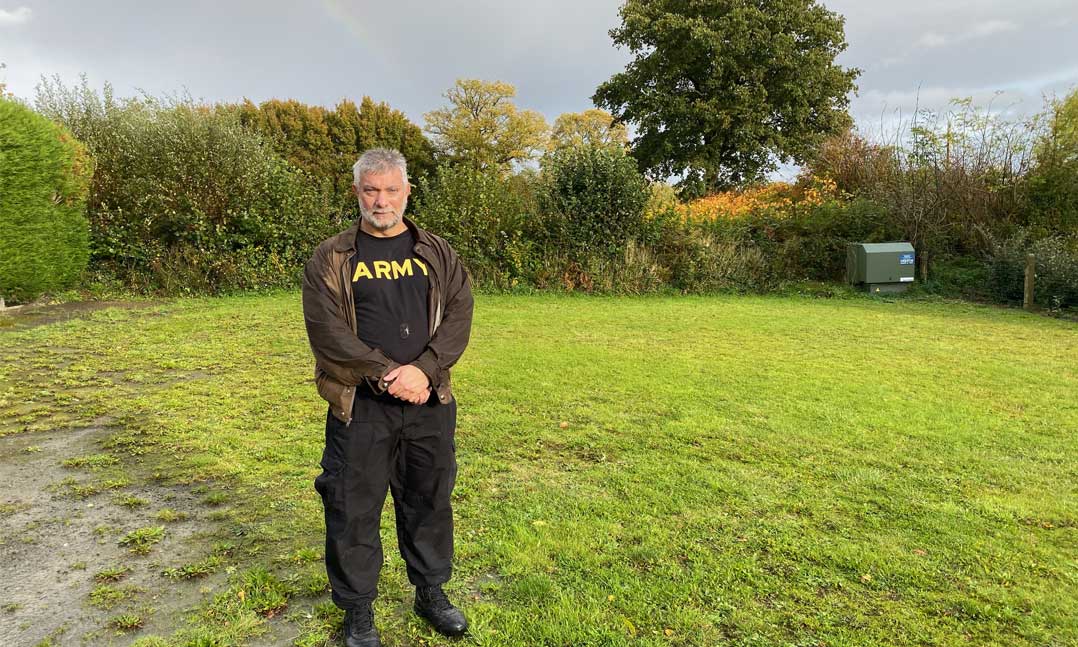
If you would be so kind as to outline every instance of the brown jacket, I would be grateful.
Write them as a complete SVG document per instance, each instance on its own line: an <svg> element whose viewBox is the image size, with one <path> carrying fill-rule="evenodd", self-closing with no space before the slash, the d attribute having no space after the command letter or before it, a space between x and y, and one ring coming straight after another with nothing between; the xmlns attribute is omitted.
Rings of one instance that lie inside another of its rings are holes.
<svg viewBox="0 0 1078 647"><path fill-rule="evenodd" d="M334 417L349 424L357 385L365 380L375 392L383 393L388 385L381 377L399 365L378 349L367 346L358 336L351 281L349 275L351 257L356 253L358 221L352 227L322 242L305 268L302 285L304 319L311 348L315 358L315 382L319 395L329 403ZM409 218L403 218L404 222L415 236L414 252L429 268L428 312L430 340L424 352L412 363L426 374L440 402L447 403L452 399L450 369L462 354L469 340L473 306L469 277L458 256L445 240L417 227Z"/></svg>

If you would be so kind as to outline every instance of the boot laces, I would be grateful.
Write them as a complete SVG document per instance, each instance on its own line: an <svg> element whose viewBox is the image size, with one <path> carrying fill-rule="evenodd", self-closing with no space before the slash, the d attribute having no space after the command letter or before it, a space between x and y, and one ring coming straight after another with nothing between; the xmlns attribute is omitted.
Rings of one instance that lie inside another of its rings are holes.
<svg viewBox="0 0 1078 647"><path fill-rule="evenodd" d="M359 634L369 631L373 626L373 611L372 606L368 604L357 608L353 608L347 616L347 626L346 628L348 633Z"/></svg>
<svg viewBox="0 0 1078 647"><path fill-rule="evenodd" d="M452 607L444 592L440 586L433 586L420 589L420 596L423 601L425 606L433 610L445 610Z"/></svg>

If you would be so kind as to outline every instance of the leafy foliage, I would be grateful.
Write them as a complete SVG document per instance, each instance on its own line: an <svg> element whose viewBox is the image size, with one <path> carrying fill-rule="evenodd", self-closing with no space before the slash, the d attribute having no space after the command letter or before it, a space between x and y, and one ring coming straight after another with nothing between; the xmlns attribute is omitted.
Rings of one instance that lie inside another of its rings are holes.
<svg viewBox="0 0 1078 647"><path fill-rule="evenodd" d="M93 164L84 146L67 131L18 102L0 97L0 246L4 250L0 257L0 296L15 301L31 300L43 293L69 287L86 267L89 255L89 236L86 215L86 203Z"/></svg>
<svg viewBox="0 0 1078 647"><path fill-rule="evenodd" d="M1078 90L1073 90L1065 99L1053 101L1050 107L1050 119L1046 130L1035 144L1036 164L1029 175L1030 226L1046 233L1078 234Z"/></svg>
<svg viewBox="0 0 1078 647"><path fill-rule="evenodd" d="M68 127L88 145L97 162L88 204L91 233L91 249L96 268L106 270L132 287L182 293L294 284L314 245L337 227L328 216L327 198L228 111L196 104L189 99L115 99L108 85L100 96L86 85L67 89L57 80L39 85L38 110Z"/></svg>
<svg viewBox="0 0 1078 647"><path fill-rule="evenodd" d="M554 150L542 159L542 170L544 186L542 230L533 232L536 240L544 242L548 248L556 248L580 255L595 254L609 257L622 253L627 242L642 233L644 212L651 194L650 186L637 169L633 159L620 149L601 145L582 145Z"/></svg>
<svg viewBox="0 0 1078 647"><path fill-rule="evenodd" d="M589 109L579 113L565 113L556 118L552 131L549 149L585 145L608 145L618 147L627 147L629 139L628 132L624 125L615 121L610 113L599 109Z"/></svg>
<svg viewBox="0 0 1078 647"><path fill-rule="evenodd" d="M424 190L415 207L417 222L446 239L461 256L478 286L505 288L515 286L525 274L530 249L523 236L523 224L534 211L534 205L527 195L514 186L514 181L492 170L477 170L468 166L442 165L424 185Z"/></svg>
<svg viewBox="0 0 1078 647"><path fill-rule="evenodd" d="M595 105L609 109L618 120L634 124L638 131L632 150L641 167L655 180L682 174L682 185L694 195L756 181L774 167L776 160L803 162L826 135L843 130L850 122L846 109L858 70L835 65L835 57L846 48L842 18L814 0L780 0L764 3L753 0L628 0L620 11L622 25L610 32L616 45L627 47L634 57L625 70L599 86L593 97Z"/></svg>
<svg viewBox="0 0 1078 647"><path fill-rule="evenodd" d="M410 175L418 177L433 170L433 147L417 125L410 122L404 114L383 103L376 103L369 97L364 97L359 108L350 100L341 101L333 111L295 101L270 100L257 105L249 101L228 108L236 111L241 123L265 136L281 156L308 174L316 184L333 195L334 210L342 221L358 218L357 202L352 191L352 166L363 151L375 147L386 147L399 150L408 160Z"/></svg>
<svg viewBox="0 0 1078 647"><path fill-rule="evenodd" d="M1033 254L1035 261L1034 302L1040 306L1055 310L1078 307L1078 236L1056 235L1034 239L1027 230L1020 230L1011 237L997 241L992 239L988 259L988 282L989 296L1004 303L1021 304L1024 296L1024 276L1027 254Z"/></svg>
<svg viewBox="0 0 1078 647"><path fill-rule="evenodd" d="M453 87L444 94L450 105L424 114L426 128L434 137L440 152L451 162L465 164L476 170L489 170L508 171L513 164L533 159L543 148L548 136L548 127L544 118L540 113L530 110L519 111L511 100L517 92L512 85L501 81L489 82L473 79L458 79Z"/></svg>

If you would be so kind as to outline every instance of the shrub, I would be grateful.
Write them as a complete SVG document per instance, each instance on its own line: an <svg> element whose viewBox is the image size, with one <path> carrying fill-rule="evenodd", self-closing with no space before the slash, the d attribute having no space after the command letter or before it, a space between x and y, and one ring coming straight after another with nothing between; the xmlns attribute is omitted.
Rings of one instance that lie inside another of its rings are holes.
<svg viewBox="0 0 1078 647"><path fill-rule="evenodd" d="M0 244L0 296L16 301L31 300L43 293L70 287L86 266L89 254L88 225L85 212L87 193L93 165L84 147L68 132L18 102L0 97Z"/></svg>
<svg viewBox="0 0 1078 647"><path fill-rule="evenodd" d="M1066 235L1078 235L1078 90L1073 90L1064 100L1056 100L1051 103L1048 124L1038 140L1036 147L1036 164L1029 174L1030 216L1027 223L1041 235L1060 233Z"/></svg>
<svg viewBox="0 0 1078 647"><path fill-rule="evenodd" d="M685 219L678 210L670 209L650 219L643 237L656 262L662 269L661 279L663 283L683 292L701 293L723 291L750 292L763 292L777 288L781 281L763 250L745 232L732 225L734 221L725 221L728 230Z"/></svg>
<svg viewBox="0 0 1078 647"><path fill-rule="evenodd" d="M544 216L538 223L542 228L533 231L534 240L544 242L546 248L564 250L581 257L592 255L608 258L616 258L623 253L628 242L639 237L644 229L644 212L651 194L650 186L637 169L636 162L619 148L599 145L583 145L558 149L548 154L542 161L543 190L541 198Z"/></svg>
<svg viewBox="0 0 1078 647"><path fill-rule="evenodd" d="M446 239L460 255L478 286L505 288L516 286L526 275L531 256L530 245L524 240L523 225L535 209L528 195L530 189L526 177L507 178L492 170L478 170L462 165L454 166L442 165L432 177L423 181L423 192L414 209L416 222Z"/></svg>
<svg viewBox="0 0 1078 647"><path fill-rule="evenodd" d="M1035 241L1025 229L1006 239L998 241L990 239L990 250L988 261L991 296L1006 303L1021 303L1024 297L1024 282L1026 258L1031 252L1035 257L1034 301L1039 305L1053 310L1078 307L1078 236L1052 236Z"/></svg>
<svg viewBox="0 0 1078 647"><path fill-rule="evenodd" d="M190 99L114 99L108 86L100 97L85 85L67 90L58 82L40 85L37 105L42 112L70 127L87 144L97 161L89 202L93 260L97 266L136 288L169 292L202 292L296 284L300 269L316 243L339 226L326 216L328 200L256 135L242 127L234 114L193 103Z"/></svg>

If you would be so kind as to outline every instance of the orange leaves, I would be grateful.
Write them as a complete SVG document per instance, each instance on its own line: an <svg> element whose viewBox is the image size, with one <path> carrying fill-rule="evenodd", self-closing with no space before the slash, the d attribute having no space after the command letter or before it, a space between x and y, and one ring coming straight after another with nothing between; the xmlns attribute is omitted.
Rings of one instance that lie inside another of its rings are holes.
<svg viewBox="0 0 1078 647"><path fill-rule="evenodd" d="M774 182L758 187L737 191L729 191L708 196L683 205L680 209L682 215L688 219L699 221L709 221L719 219L737 219L762 210L770 210L785 215L795 206L815 206L835 197L837 193L835 182L825 178L812 178L805 182L791 184L783 182Z"/></svg>

